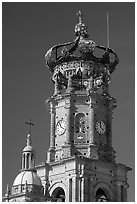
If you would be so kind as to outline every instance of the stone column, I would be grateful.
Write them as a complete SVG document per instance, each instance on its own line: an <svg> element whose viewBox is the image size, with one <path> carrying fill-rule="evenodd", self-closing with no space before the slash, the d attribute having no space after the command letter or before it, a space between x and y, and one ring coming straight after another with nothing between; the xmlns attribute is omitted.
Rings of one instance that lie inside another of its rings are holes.
<svg viewBox="0 0 137 204"><path fill-rule="evenodd" d="M64 182L64 183L66 187L65 200L65 202L69 202L69 176L67 174L66 177L68 177Z"/></svg>
<svg viewBox="0 0 137 204"><path fill-rule="evenodd" d="M88 92L91 93L93 91L94 87L94 82L93 77L90 77L89 81L88 79L89 83L89 84L87 88Z"/></svg>
<svg viewBox="0 0 137 204"><path fill-rule="evenodd" d="M25 169L27 169L27 154L25 152Z"/></svg>
<svg viewBox="0 0 137 204"><path fill-rule="evenodd" d="M106 123L107 127L106 125L106 132L107 130L106 134L107 138L106 139L108 140L106 141L108 146L111 147L112 147L112 109L111 104L112 102L107 99L106 98L107 108Z"/></svg>
<svg viewBox="0 0 137 204"><path fill-rule="evenodd" d="M94 110L92 106L92 98L90 97L89 113L89 115L90 119L89 117L89 122L90 128L89 126L90 130L89 128L90 138L90 144L94 144L95 140L94 142Z"/></svg>
<svg viewBox="0 0 137 204"><path fill-rule="evenodd" d="M55 108L52 100L50 103L50 113L51 117L50 132L50 149L54 148L55 146Z"/></svg>
<svg viewBox="0 0 137 204"><path fill-rule="evenodd" d="M69 193L69 201L67 202L72 202L72 178L69 178L69 187L68 185Z"/></svg>
<svg viewBox="0 0 137 204"><path fill-rule="evenodd" d="M81 179L81 201L79 202L84 202L85 201L84 196L84 190L85 192L84 184L85 180L83 176Z"/></svg>
<svg viewBox="0 0 137 204"><path fill-rule="evenodd" d="M81 194L80 198L80 202L85 202L85 179L84 170L84 166L82 163L81 168L80 181L80 194Z"/></svg>
<svg viewBox="0 0 137 204"><path fill-rule="evenodd" d="M89 177L87 175L85 178L85 187L84 185L85 191L84 190L85 195L84 197L85 197L84 203L85 202L89 202L89 193L90 195L89 190Z"/></svg>
<svg viewBox="0 0 137 204"><path fill-rule="evenodd" d="M71 179L69 175L65 182L66 188L66 196L65 194L66 198L65 196L65 202L72 202L72 177Z"/></svg>
<svg viewBox="0 0 137 204"><path fill-rule="evenodd" d="M78 201L81 202L82 202L81 193L81 178L79 176L78 181Z"/></svg>
<svg viewBox="0 0 137 204"><path fill-rule="evenodd" d="M73 178L72 176L72 202L78 202L79 201L78 198L78 179L75 175Z"/></svg>
<svg viewBox="0 0 137 204"><path fill-rule="evenodd" d="M50 147L48 152L47 153L47 161L48 163L55 160L55 101L52 99L48 100L50 101L46 101L50 103L50 114L51 118L50 131Z"/></svg>
<svg viewBox="0 0 137 204"><path fill-rule="evenodd" d="M83 175L80 179L80 198L79 202L88 202L89 201L88 196L89 198L89 188L90 186L89 185L88 178L84 176Z"/></svg>
<svg viewBox="0 0 137 204"><path fill-rule="evenodd" d="M73 90L72 77L70 74L68 80L67 92L72 92Z"/></svg>
<svg viewBox="0 0 137 204"><path fill-rule="evenodd" d="M98 157L98 146L96 144L95 132L94 128L95 124L94 124L95 122L94 117L95 119L95 115L94 110L95 112L94 107L94 106L91 96L90 97L89 112L89 127L90 125L89 134L90 138L88 152L88 156L93 159L98 159L99 155Z"/></svg>
<svg viewBox="0 0 137 204"><path fill-rule="evenodd" d="M89 183L89 202L95 202L94 193L94 180L92 176L90 174Z"/></svg>
<svg viewBox="0 0 137 204"><path fill-rule="evenodd" d="M67 124L66 131L66 144L70 144L71 142L71 106L70 102L71 103L69 98L69 101L66 105L65 107L67 111L66 112L66 120Z"/></svg>
<svg viewBox="0 0 137 204"><path fill-rule="evenodd" d="M115 201L120 202L127 202L127 189L129 186L127 182L125 181L117 181L117 200Z"/></svg>
<svg viewBox="0 0 137 204"><path fill-rule="evenodd" d="M103 76L103 94L109 96L109 83L110 77L110 73L104 73ZM107 68L109 71L109 66Z"/></svg>
<svg viewBox="0 0 137 204"><path fill-rule="evenodd" d="M127 202L127 189L129 186L130 185L126 182L123 182L123 187L122 185L121 192L122 196L120 197L122 197L121 201L123 202Z"/></svg>
<svg viewBox="0 0 137 204"><path fill-rule="evenodd" d="M122 182L118 181L117 182L117 202L121 202L121 186Z"/></svg>

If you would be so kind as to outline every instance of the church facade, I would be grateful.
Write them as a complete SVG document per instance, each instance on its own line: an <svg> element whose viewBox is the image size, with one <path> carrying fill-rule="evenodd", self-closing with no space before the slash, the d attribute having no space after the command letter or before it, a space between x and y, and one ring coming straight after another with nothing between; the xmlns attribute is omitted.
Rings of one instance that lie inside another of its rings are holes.
<svg viewBox="0 0 137 204"><path fill-rule="evenodd" d="M22 153L22 169L15 179L11 189L8 185L3 201L8 202L12 201L21 202L70 202L123 202L127 201L127 190L128 186L127 172L132 169L125 165L117 163L115 159L115 152L112 146L112 123L113 111L116 107L116 99L110 95L109 90L110 77L119 61L115 51L111 48L98 45L93 41L89 39L86 25L82 21L81 12L78 11L79 21L75 28L75 40L67 43L56 45L49 50L45 55L46 64L52 75L52 80L54 84L54 93L47 101L50 111L51 118L50 127L50 146L47 155L47 161L39 165L35 165L35 152L31 143L31 127L33 124L29 121L30 130L27 136L27 144ZM94 51L102 51L102 57L95 56Z"/></svg>

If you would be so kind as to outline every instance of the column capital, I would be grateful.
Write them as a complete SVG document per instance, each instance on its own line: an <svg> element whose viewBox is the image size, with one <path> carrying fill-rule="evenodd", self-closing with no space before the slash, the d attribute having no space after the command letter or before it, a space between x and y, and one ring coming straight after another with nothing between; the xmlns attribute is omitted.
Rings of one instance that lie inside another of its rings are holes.
<svg viewBox="0 0 137 204"><path fill-rule="evenodd" d="M126 182L128 181L115 181L115 182L118 186L122 186L126 188L130 187L128 186L130 185Z"/></svg>
<svg viewBox="0 0 137 204"><path fill-rule="evenodd" d="M93 77L90 77L88 81L88 85L87 90L89 94L93 92L94 90L94 81Z"/></svg>
<svg viewBox="0 0 137 204"><path fill-rule="evenodd" d="M89 109L92 109L96 107L96 99L94 97L93 98L91 94L89 98L89 104L88 102L89 106Z"/></svg>
<svg viewBox="0 0 137 204"><path fill-rule="evenodd" d="M69 109L70 109L71 105L70 103L66 103L64 107L64 108Z"/></svg>
<svg viewBox="0 0 137 204"><path fill-rule="evenodd" d="M56 113L55 112L55 108L54 107L50 107L49 109L49 113L52 114Z"/></svg>
<svg viewBox="0 0 137 204"><path fill-rule="evenodd" d="M55 109L56 101L52 100L51 99L49 107L50 113L50 114L55 113Z"/></svg>

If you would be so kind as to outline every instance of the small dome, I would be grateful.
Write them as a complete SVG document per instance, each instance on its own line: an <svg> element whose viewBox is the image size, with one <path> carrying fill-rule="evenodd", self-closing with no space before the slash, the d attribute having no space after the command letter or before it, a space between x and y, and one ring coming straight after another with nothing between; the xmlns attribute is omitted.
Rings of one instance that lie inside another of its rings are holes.
<svg viewBox="0 0 137 204"><path fill-rule="evenodd" d="M24 146L23 152L28 151L30 152L31 150L31 152L35 150L34 149L32 146L28 145L25 147Z"/></svg>
<svg viewBox="0 0 137 204"><path fill-rule="evenodd" d="M20 185L22 185L26 183L27 180L27 184L37 185L42 186L41 180L37 174L36 172L32 171L23 171L19 173L16 177L14 181L13 186Z"/></svg>

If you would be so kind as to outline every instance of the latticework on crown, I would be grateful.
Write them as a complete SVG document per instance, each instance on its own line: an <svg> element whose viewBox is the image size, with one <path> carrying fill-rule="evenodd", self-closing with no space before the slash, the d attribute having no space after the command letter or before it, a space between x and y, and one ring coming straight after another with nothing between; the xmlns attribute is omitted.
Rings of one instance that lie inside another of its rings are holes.
<svg viewBox="0 0 137 204"><path fill-rule="evenodd" d="M76 37L74 41L56 45L49 49L45 55L46 64L48 68L49 68L53 75L52 79L54 83L60 87L65 86L67 89L71 77L71 86L76 89L89 87L90 82L88 81L92 81L92 87L97 89L104 84L108 84L110 80L110 75L114 70L118 62L118 58L115 52L111 48L107 48L103 46L98 45L93 41L87 38L89 37L87 30L87 26L82 22L81 15L79 11L79 21L75 28L75 35ZM102 50L102 56L98 58L95 54L95 50ZM114 55L114 59L112 62L110 59L110 54Z"/></svg>
<svg viewBox="0 0 137 204"><path fill-rule="evenodd" d="M86 60L91 59L91 55L93 52L96 46L95 42L92 42L94 41L88 39L87 26L85 26L85 24L80 21L75 27L75 35L76 37L74 41L61 44L53 46L51 49L49 49L45 55L46 63L49 68L53 73L54 71L54 67L55 69L56 65L66 62L77 60L77 61L82 60Z"/></svg>

